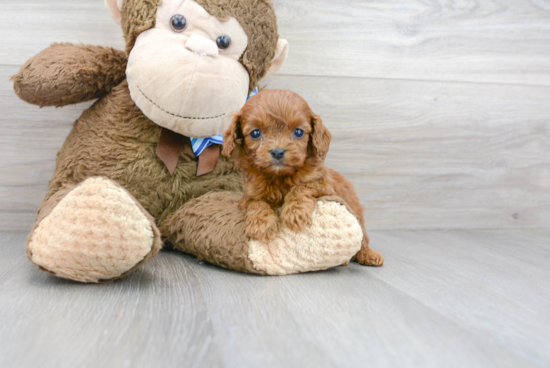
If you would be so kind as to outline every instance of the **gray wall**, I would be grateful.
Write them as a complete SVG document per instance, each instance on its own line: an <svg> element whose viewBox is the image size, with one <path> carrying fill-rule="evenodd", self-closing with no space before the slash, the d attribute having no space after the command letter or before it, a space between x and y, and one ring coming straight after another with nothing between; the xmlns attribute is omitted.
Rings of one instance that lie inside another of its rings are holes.
<svg viewBox="0 0 550 368"><path fill-rule="evenodd" d="M427 0L390 1L384 0L275 0L282 36L290 41L291 51L288 61L279 74L265 81L268 88L292 89L305 97L316 112L321 114L334 137L327 164L343 173L353 181L364 205L368 229L507 228L516 227L533 228L550 226L550 0L471 0L467 1ZM27 59L54 42L78 42L123 48L122 32L109 16L101 0L2 0L0 7L0 191L0 229L29 229L53 171L56 153L70 129L72 123L89 104L41 109L18 100L8 79Z"/></svg>

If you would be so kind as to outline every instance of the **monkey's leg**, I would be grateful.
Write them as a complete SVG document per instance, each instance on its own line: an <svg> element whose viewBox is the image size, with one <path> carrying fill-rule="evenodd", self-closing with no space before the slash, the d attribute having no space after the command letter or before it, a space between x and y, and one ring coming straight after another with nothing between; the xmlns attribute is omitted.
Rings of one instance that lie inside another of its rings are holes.
<svg viewBox="0 0 550 368"><path fill-rule="evenodd" d="M63 278L84 282L108 282L122 277L154 257L162 247L160 232L154 224L154 220L127 191L109 179L97 177L88 179L78 185L64 188L46 198L39 211L37 221L27 240L27 252L29 259L42 270Z"/></svg>
<svg viewBox="0 0 550 368"><path fill-rule="evenodd" d="M355 216L350 213L345 206L337 202L319 199L316 204L311 223L304 231L297 233L283 227L275 240L265 243L250 240L245 234L245 214L238 209L238 203L242 194L226 192L208 194L188 202L167 219L166 223L161 228L162 233L167 236L167 241L174 245L180 251L193 254L199 258L222 267L244 272L268 275L283 275L303 272L323 270L341 265L350 260L360 249L362 236L361 228Z"/></svg>
<svg viewBox="0 0 550 368"><path fill-rule="evenodd" d="M107 94L113 86L118 85L125 77L127 58L126 53L110 48L87 45L75 45L68 43L54 44L28 60L12 78L16 94L24 101L41 106L62 106L99 98Z"/></svg>

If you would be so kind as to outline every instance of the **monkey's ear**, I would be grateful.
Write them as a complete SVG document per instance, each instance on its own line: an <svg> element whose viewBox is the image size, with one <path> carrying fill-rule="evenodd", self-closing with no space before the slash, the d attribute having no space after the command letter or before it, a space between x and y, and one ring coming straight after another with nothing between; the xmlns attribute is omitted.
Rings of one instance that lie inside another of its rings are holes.
<svg viewBox="0 0 550 368"><path fill-rule="evenodd" d="M105 0L105 3L108 10L113 19L119 24L121 24L121 14L122 4L124 0Z"/></svg>
<svg viewBox="0 0 550 368"><path fill-rule="evenodd" d="M316 157L324 158L328 152L332 136L330 132L324 125L319 115L313 114L311 122L313 130L311 136L311 143L313 147Z"/></svg>
<svg viewBox="0 0 550 368"><path fill-rule="evenodd" d="M279 39L277 45L276 51L270 67L264 77L270 76L278 71L282 66L286 60L289 52L289 45L286 39Z"/></svg>
<svg viewBox="0 0 550 368"><path fill-rule="evenodd" d="M236 146L242 144L242 135L240 126L241 126L241 113L235 113L232 122L227 130L224 134L223 141L224 141L222 151L222 155L226 157L231 157L234 150Z"/></svg>

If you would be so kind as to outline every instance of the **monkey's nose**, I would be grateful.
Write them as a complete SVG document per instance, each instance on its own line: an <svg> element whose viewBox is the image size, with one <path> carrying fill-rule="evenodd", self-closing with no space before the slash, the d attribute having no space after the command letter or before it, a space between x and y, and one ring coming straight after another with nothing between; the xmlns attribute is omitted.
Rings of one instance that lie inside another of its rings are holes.
<svg viewBox="0 0 550 368"><path fill-rule="evenodd" d="M279 160L283 158L286 152L287 151L281 148L275 148L277 149L272 149L270 152L273 158Z"/></svg>
<svg viewBox="0 0 550 368"><path fill-rule="evenodd" d="M215 42L209 39L198 34L193 34L186 40L185 47L191 51L200 55L206 56L210 56L216 58L219 56L219 51L217 46Z"/></svg>

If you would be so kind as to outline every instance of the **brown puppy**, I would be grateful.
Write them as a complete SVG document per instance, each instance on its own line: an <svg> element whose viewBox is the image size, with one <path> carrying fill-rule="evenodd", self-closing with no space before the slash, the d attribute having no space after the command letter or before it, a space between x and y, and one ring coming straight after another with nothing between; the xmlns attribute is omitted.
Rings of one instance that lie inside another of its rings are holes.
<svg viewBox="0 0 550 368"><path fill-rule="evenodd" d="M372 266L381 266L384 261L382 256L368 247L369 240L364 227L363 208L351 183L338 173L324 166L324 160L329 148L332 136L318 115L314 114L304 99L293 92L277 90L267 90L251 98L234 118L231 125L224 135L223 155L228 157L233 155L237 165L245 171L245 191L239 207L246 212L246 233L253 240L266 241L274 240L278 232L280 220L289 229L298 232L304 229L311 220L318 197L336 195L344 199L359 219L364 235L361 249L354 258L359 263Z"/></svg>

